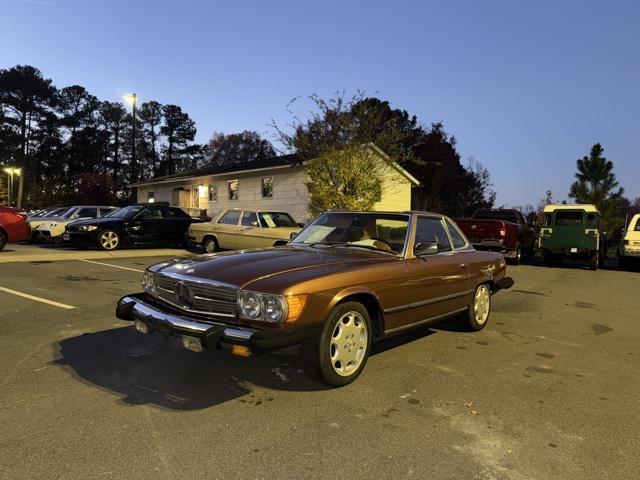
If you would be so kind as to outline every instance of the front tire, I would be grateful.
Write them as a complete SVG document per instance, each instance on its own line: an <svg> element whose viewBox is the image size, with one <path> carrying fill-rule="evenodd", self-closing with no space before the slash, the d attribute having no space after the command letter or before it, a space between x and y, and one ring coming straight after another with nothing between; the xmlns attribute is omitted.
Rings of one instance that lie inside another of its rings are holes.
<svg viewBox="0 0 640 480"><path fill-rule="evenodd" d="M599 259L599 254L596 252L590 257L589 262L590 269L593 271L597 271L600 262Z"/></svg>
<svg viewBox="0 0 640 480"><path fill-rule="evenodd" d="M207 253L214 253L218 251L219 251L219 246L217 240L213 237L206 237L204 242L203 243L204 248Z"/></svg>
<svg viewBox="0 0 640 480"><path fill-rule="evenodd" d="M0 231L0 250L1 252L4 248L7 242L7 236L5 232L1 230Z"/></svg>
<svg viewBox="0 0 640 480"><path fill-rule="evenodd" d="M474 331L482 330L486 325L490 316L491 304L491 291L489 285L485 283L478 286L475 290L473 299L468 308L467 312L462 317L463 326L469 330Z"/></svg>
<svg viewBox="0 0 640 480"><path fill-rule="evenodd" d="M359 302L346 302L337 305L331 312L320 336L317 340L307 345L303 354L307 364L308 372L312 378L333 387L341 387L353 382L361 373L365 366L368 359L371 347L373 332L371 321L367 309Z"/></svg>
<svg viewBox="0 0 640 480"><path fill-rule="evenodd" d="M98 235L98 247L103 250L110 251L117 249L120 244L120 237L116 231L107 229L102 231Z"/></svg>

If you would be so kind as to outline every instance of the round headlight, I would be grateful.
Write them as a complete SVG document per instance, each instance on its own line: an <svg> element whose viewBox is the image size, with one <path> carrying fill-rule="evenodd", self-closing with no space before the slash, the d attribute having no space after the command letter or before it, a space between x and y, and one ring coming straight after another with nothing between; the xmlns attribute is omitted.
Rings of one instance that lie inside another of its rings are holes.
<svg viewBox="0 0 640 480"><path fill-rule="evenodd" d="M269 322L275 323L280 321L284 316L284 306L282 302L278 297L270 296L265 296L264 302L265 306L265 320Z"/></svg>
<svg viewBox="0 0 640 480"><path fill-rule="evenodd" d="M155 284L155 277L153 273L148 271L144 271L142 278L142 284L143 290L147 293L151 295L156 296L157 292Z"/></svg>
<svg viewBox="0 0 640 480"><path fill-rule="evenodd" d="M261 312L261 300L259 296L255 294L250 293L246 293L242 299L242 309L243 313L247 318L252 319L256 319L260 316Z"/></svg>

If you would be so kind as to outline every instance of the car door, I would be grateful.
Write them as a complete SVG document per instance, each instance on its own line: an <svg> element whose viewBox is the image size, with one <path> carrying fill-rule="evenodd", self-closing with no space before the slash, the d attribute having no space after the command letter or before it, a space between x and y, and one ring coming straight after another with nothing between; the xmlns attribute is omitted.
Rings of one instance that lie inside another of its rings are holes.
<svg viewBox="0 0 640 480"><path fill-rule="evenodd" d="M219 247L223 249L236 249L236 237L240 228L239 224L242 212L239 210L229 210L219 218L214 229L218 242Z"/></svg>
<svg viewBox="0 0 640 480"><path fill-rule="evenodd" d="M152 244L162 243L164 236L163 226L164 218L160 207L145 207L134 219L129 227L130 230L137 243Z"/></svg>
<svg viewBox="0 0 640 480"><path fill-rule="evenodd" d="M164 243L181 244L185 239L188 227L192 220L190 216L180 208L170 207L162 207L162 211L164 219L162 227L162 234L163 238L161 239Z"/></svg>
<svg viewBox="0 0 640 480"><path fill-rule="evenodd" d="M259 248L263 246L261 242L262 230L256 211L243 211L240 221L240 228L236 236L235 244L237 249L255 248Z"/></svg>
<svg viewBox="0 0 640 480"><path fill-rule="evenodd" d="M418 257L408 258L407 263L408 287L411 306L410 322L419 322L437 318L453 312L462 310L468 306L470 296L469 287L469 266L464 250L456 251L453 246L450 233L444 219L440 217L418 216L416 222L415 245L424 242L434 242L438 244L439 253Z"/></svg>

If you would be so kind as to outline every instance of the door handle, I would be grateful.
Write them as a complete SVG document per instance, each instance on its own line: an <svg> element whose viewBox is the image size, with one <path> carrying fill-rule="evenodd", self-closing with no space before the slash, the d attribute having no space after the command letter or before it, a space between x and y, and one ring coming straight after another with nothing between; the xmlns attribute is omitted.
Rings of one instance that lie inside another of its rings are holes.
<svg viewBox="0 0 640 480"><path fill-rule="evenodd" d="M458 265L460 266L459 267L462 269L468 268L468 264L466 263L462 263Z"/></svg>

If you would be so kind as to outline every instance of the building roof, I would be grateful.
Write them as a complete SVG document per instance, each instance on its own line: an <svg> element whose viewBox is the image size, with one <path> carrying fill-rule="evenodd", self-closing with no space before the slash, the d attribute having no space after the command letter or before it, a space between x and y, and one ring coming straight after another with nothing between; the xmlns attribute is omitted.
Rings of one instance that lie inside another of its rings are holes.
<svg viewBox="0 0 640 480"><path fill-rule="evenodd" d="M215 175L221 175L229 173L249 172L249 171L291 166L301 163L298 156L294 154L290 154L252 161L223 166L215 165L185 171L171 175L156 177L133 184L134 187L140 186L177 181L185 179L191 179Z"/></svg>
<svg viewBox="0 0 640 480"><path fill-rule="evenodd" d="M585 212L596 213L600 213L595 205L591 204L550 204L545 206L544 213L552 212L558 210L584 210Z"/></svg>
<svg viewBox="0 0 640 480"><path fill-rule="evenodd" d="M182 180L191 180L204 177L234 173L247 173L264 170L290 167L303 165L307 162L303 160L296 154L289 154L264 159L230 165L220 166L215 165L202 168L189 170L175 174L153 178L130 185L136 187L175 182ZM395 170L407 179L413 186L418 186L420 182L373 143L370 142L362 146L371 150L385 161Z"/></svg>

